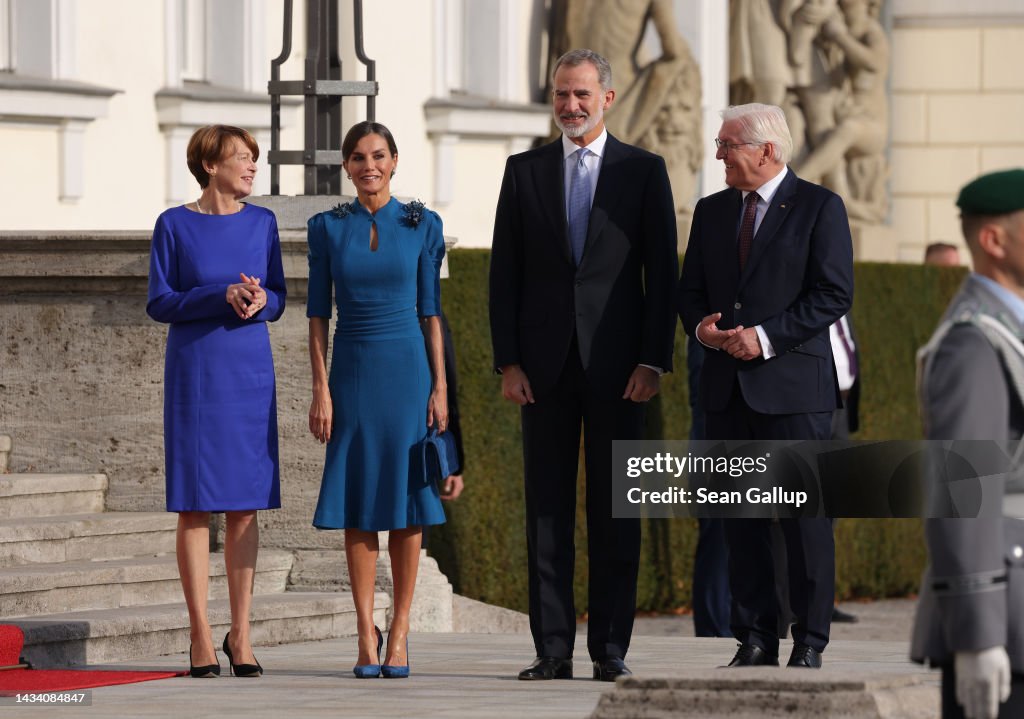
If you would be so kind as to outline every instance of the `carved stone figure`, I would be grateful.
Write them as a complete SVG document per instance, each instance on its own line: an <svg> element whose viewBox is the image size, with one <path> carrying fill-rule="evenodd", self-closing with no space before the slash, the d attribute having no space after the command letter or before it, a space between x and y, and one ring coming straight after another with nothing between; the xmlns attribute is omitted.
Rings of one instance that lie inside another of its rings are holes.
<svg viewBox="0 0 1024 719"><path fill-rule="evenodd" d="M888 171L885 156L889 124L886 85L889 60L889 43L885 32L875 15L879 6L870 0L840 0L842 18L833 15L821 28L822 42L836 46L842 53L845 74L835 108L835 126L812 145L810 153L797 169L800 174L812 182L820 179L845 198L851 217L873 222L882 222L887 212L885 185Z"/></svg>
<svg viewBox="0 0 1024 719"><path fill-rule="evenodd" d="M888 38L878 19L881 0L731 0L730 12L731 100L734 104L754 101L782 105L794 138L794 167L803 178L824 184L845 197L850 217L870 223L882 223L887 213L886 181L889 169L884 155L888 136L888 100L885 87L890 53Z"/></svg>
<svg viewBox="0 0 1024 719"><path fill-rule="evenodd" d="M732 104L744 104L758 102L780 106L784 105L787 89L793 84L793 70L787 59L787 37L780 24L778 0L733 0L730 4L730 99Z"/></svg>
<svg viewBox="0 0 1024 719"><path fill-rule="evenodd" d="M701 101L701 83L699 70L686 42L678 31L671 0L567 0L552 5L551 26L551 64L563 53L574 48L588 47L604 56L612 66L616 101L608 113L606 121L609 132L624 142L637 145L663 156L667 164L678 216L689 218L696 186L696 173L703 160ZM643 56L642 42L650 22L661 45L661 54L652 60Z"/></svg>

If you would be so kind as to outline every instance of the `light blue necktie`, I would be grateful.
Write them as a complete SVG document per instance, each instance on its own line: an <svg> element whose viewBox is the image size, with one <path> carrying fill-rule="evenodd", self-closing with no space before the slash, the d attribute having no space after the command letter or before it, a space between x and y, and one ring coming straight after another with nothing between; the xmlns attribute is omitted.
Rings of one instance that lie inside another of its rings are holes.
<svg viewBox="0 0 1024 719"><path fill-rule="evenodd" d="M588 170L584 162L584 158L589 151L585 148L581 148L575 154L575 162L571 178L568 206L568 232L574 262L578 267L583 253L587 232L591 207L591 184Z"/></svg>

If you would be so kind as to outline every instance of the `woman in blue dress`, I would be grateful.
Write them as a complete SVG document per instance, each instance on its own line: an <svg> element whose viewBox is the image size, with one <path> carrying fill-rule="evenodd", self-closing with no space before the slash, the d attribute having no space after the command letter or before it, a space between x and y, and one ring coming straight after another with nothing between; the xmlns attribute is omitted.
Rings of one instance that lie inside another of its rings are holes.
<svg viewBox="0 0 1024 719"><path fill-rule="evenodd" d="M280 507L275 377L267 323L279 319L285 308L285 288L276 218L270 210L240 202L251 193L259 150L254 138L244 129L216 124L196 130L187 147L187 163L203 191L198 200L164 211L157 220L152 241L147 312L153 319L170 324L165 359L164 422L167 510L179 513L176 548L177 560L190 621L190 672L193 677L216 677L220 672L207 615L210 512L226 513L225 554L232 622L222 645L235 676L260 676L263 672L250 647L249 615L258 546L257 510Z"/></svg>
<svg viewBox="0 0 1024 719"><path fill-rule="evenodd" d="M448 418L441 329L439 275L444 249L441 219L418 202L403 204L390 196L390 181L398 162L397 146L389 130L379 123L361 122L350 129L342 143L343 166L356 188L358 199L312 217L308 223L309 265L308 314L313 385L309 423L312 434L327 445L324 473L313 524L320 529L344 529L346 557L356 607L359 635L356 677L408 677L407 639L410 609L418 567L423 526L445 522L437 487L426 482L420 448L430 426L445 432ZM393 618L385 654L381 654L383 639L372 619L379 531L390 530L389 548L394 580ZM332 315L332 288L338 311L330 373L326 365L329 323Z"/></svg>

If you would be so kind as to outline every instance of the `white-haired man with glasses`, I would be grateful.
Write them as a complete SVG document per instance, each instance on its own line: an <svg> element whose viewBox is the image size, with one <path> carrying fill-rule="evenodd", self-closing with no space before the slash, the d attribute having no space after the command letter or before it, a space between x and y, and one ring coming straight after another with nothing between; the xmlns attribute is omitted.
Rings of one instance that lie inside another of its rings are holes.
<svg viewBox="0 0 1024 719"><path fill-rule="evenodd" d="M715 142L729 188L701 199L696 206L678 290L678 308L685 330L708 348L701 373L700 399L706 415L706 438L743 440L830 439L832 412L841 405L828 328L851 309L853 291L852 244L846 210L839 196L825 188L799 179L787 166L794 145L781 108L757 103L727 108ZM725 522L730 561L731 629L741 646L729 666L778 665L777 615L782 608L776 606L769 519L730 519ZM818 668L828 640L834 595L834 542L829 518L781 519L789 570L790 602L796 621L792 629L794 644L787 666Z"/></svg>

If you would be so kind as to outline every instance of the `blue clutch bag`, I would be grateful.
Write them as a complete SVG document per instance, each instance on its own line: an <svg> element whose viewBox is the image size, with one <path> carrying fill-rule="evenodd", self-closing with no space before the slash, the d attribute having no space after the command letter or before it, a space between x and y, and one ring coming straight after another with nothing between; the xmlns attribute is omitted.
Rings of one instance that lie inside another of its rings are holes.
<svg viewBox="0 0 1024 719"><path fill-rule="evenodd" d="M425 472L425 479L427 484L433 483L439 485L449 476L456 473L460 470L454 435L449 431L440 434L436 429L431 429L423 442L423 460Z"/></svg>

